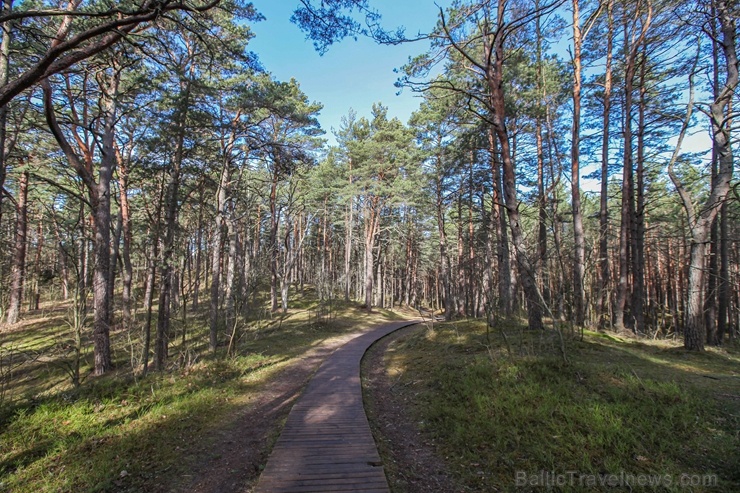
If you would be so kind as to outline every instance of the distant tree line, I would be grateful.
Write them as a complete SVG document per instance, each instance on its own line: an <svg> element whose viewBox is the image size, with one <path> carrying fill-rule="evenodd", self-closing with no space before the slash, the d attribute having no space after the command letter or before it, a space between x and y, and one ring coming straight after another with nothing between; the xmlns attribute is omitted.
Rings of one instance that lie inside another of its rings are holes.
<svg viewBox="0 0 740 493"><path fill-rule="evenodd" d="M278 81L258 67L248 49L249 25L262 17L251 5L234 1L188 2L21 4L4 0L0 52L0 297L6 329L46 303L64 300L74 307L76 331L94 347L94 373L111 370L110 331L129 331L141 347L137 370L166 367L172 338L187 339L188 313L208 311L209 347L215 352L239 318L263 308L260 293L267 293L269 311L288 312L291 286L312 285L323 299L359 300L366 309L403 305L444 310L445 318L526 314L530 329L543 329L549 320L652 335L680 335L688 349L698 350L735 335L740 324L740 204L734 172L732 121L737 102L736 3L727 1L695 2L614 0L562 2L465 1L440 10L437 24L425 36L431 47L402 68L398 85L421 93L421 106L407 123L388 117L388 108L376 103L365 118L352 111L335 131L336 145L328 147L316 118L322 107L301 91L298 81ZM322 51L346 35L368 35L386 44L406 40L406 33L383 31L378 14L364 1L301 2L293 17ZM711 149L687 153L686 137L697 130L709 135ZM559 48L569 38L568 60ZM583 187L584 174L595 186Z"/></svg>

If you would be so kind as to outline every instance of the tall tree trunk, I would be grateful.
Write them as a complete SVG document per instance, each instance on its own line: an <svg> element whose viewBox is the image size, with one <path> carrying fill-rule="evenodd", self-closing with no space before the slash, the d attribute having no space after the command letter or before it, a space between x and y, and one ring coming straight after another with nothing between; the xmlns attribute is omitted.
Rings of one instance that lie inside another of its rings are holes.
<svg viewBox="0 0 740 493"><path fill-rule="evenodd" d="M381 209L380 199L376 197L372 197L367 199L371 203L366 208L364 232L365 254L365 275L364 286L365 292L364 294L365 306L368 311L371 311L373 304L374 276L374 251L376 239L379 230L380 214L380 207Z"/></svg>
<svg viewBox="0 0 740 493"><path fill-rule="evenodd" d="M579 14L579 0L573 0L572 4L573 12L573 43L574 47L573 60L574 81L573 92L573 112L571 158L571 181L574 245L573 268L573 290L574 324L581 327L585 320L585 296L583 283L585 274L585 243L580 194L580 152L581 84L581 49L582 41Z"/></svg>
<svg viewBox="0 0 740 493"><path fill-rule="evenodd" d="M633 269L631 244L634 240L632 233L634 229L634 186L633 182L632 117L634 80L638 50L650 23L652 10L647 21L643 26L642 33L638 40L630 44L628 33L627 19L625 17L624 24L625 83L624 92L625 99L624 108L624 122L623 173L620 232L619 241L619 276L614 325L616 330L620 331L625 329L625 312L629 290L629 279ZM629 326L633 326L632 319L635 310L629 310Z"/></svg>
<svg viewBox="0 0 740 493"><path fill-rule="evenodd" d="M606 61L604 81L602 139L599 229L598 284L596 313L598 317L598 329L604 330L609 322L608 290L610 275L610 268L608 254L608 172L611 106L612 72L613 26L612 0L607 0L607 44Z"/></svg>
<svg viewBox="0 0 740 493"><path fill-rule="evenodd" d="M164 177L159 188L155 213L156 217L153 229L150 233L151 243L148 254L147 261L147 275L145 284L144 307L145 315L144 334L144 341L142 353L142 374L144 377L148 373L151 337L151 331L153 306L154 288L156 281L156 271L159 260L160 242L160 238L162 223L162 216L163 200L165 195L166 183Z"/></svg>
<svg viewBox="0 0 740 493"><path fill-rule="evenodd" d="M719 162L717 175L708 197L698 210L694 210L693 202L686 189L673 172L672 166L675 161L675 153L668 171L679 193L688 217L691 234L687 313L684 329L684 345L686 349L700 351L704 349L703 305L701 301L704 285L706 246L710 236L711 226L729 191L733 170L733 160L730 118L730 104L738 82L738 61L736 49L736 33L735 20L726 0L719 0L716 4L716 13L719 21L722 38L720 45L724 53L727 76L724 86L710 106L709 114L713 133L713 152ZM681 134L684 134L690 117L690 108Z"/></svg>
<svg viewBox="0 0 740 493"><path fill-rule="evenodd" d="M447 238L445 228L445 214L443 198L444 193L441 175L443 166L441 156L437 155L436 158L437 169L436 186L436 216L439 238L440 268L442 281L443 301L445 309L445 320L451 320L453 313L451 301L450 284L450 280L449 276L450 270L450 263L447 251Z"/></svg>
<svg viewBox="0 0 740 493"><path fill-rule="evenodd" d="M278 179L276 171L272 179L270 194L270 235L269 239L270 247L270 288L271 310L274 312L278 310L278 283L279 279L278 264L279 249L278 236L279 220L277 206L277 189Z"/></svg>
<svg viewBox="0 0 740 493"><path fill-rule="evenodd" d="M224 158L219 185L216 195L217 208L215 225L212 238L211 265L210 311L209 316L210 320L209 325L210 330L209 342L210 350L215 353L218 343L218 331L220 319L219 312L219 303L221 292L221 270L223 246L223 235L225 224L226 210L231 178L231 168L228 159Z"/></svg>
<svg viewBox="0 0 740 493"><path fill-rule="evenodd" d="M514 308L514 301L513 278L511 270L509 246L506 219L503 209L504 204L501 181L501 162L495 132L492 126L488 126L488 133L491 172L493 185L492 193L491 225L497 238L498 286L499 308L507 315L512 315Z"/></svg>
<svg viewBox="0 0 740 493"><path fill-rule="evenodd" d="M193 310L198 310L199 306L202 264L203 223L203 212L205 208L205 187L201 185L200 189L198 214L196 235L195 256L195 267L194 282L192 306Z"/></svg>
<svg viewBox="0 0 740 493"><path fill-rule="evenodd" d="M18 198L16 202L16 230L13 263L11 278L10 302L6 320L9 325L18 322L21 307L26 270L26 256L27 234L28 192L29 172L25 169L20 176L19 183Z"/></svg>
<svg viewBox="0 0 740 493"><path fill-rule="evenodd" d="M92 169L92 150L84 141L80 146L84 156L84 160L75 152L59 126L53 106L51 82L47 79L42 82L44 111L49 128L64 154L86 187L92 208L92 222L94 238L93 245L94 262L92 279L94 316L93 326L94 374L100 375L112 369L109 333L112 313L109 287L110 279L110 237L111 215L110 184L116 163L115 144L115 128L121 68L115 60L107 81L107 87L101 87L101 118L103 125L101 144L102 149L97 181ZM86 260L85 269L90 264ZM87 279L87 272L82 276Z"/></svg>
<svg viewBox="0 0 740 493"><path fill-rule="evenodd" d="M344 297L346 302L350 301L351 282L351 266L352 244L353 220L353 197L349 197L347 207L345 225L345 244L344 267L344 274L345 280L344 291ZM351 189L353 180L352 173L352 161L350 157L349 164L349 184Z"/></svg>
<svg viewBox="0 0 740 493"><path fill-rule="evenodd" d="M633 248L632 252L633 278L632 313L635 332L641 334L645 333L645 315L644 311L645 301L645 173L645 114L647 102L646 97L646 78L647 62L646 47L643 43L640 65L638 113L637 147L636 164L636 200L634 214L632 219L633 231Z"/></svg>
<svg viewBox="0 0 740 493"><path fill-rule="evenodd" d="M100 375L112 369L109 334L112 317L110 284L111 246L110 228L111 224L111 209L110 186L116 163L115 144L115 127L117 119L117 101L120 78L120 68L114 66L109 82L109 86L103 89L103 104L104 130L102 142L102 152L97 182L96 203L94 203L95 239L94 243L95 261L93 276L93 292L94 314L93 336L95 368L95 374Z"/></svg>
<svg viewBox="0 0 740 493"><path fill-rule="evenodd" d="M162 259L157 327L155 341L155 368L159 371L164 370L168 356L170 329L172 294L175 264L175 239L177 227L178 202L179 198L180 173L184 155L184 146L187 118L190 105L191 86L194 69L191 65L189 77L181 82L181 89L179 105L176 121L175 149L169 172L169 179L165 196L165 232L164 247Z"/></svg>
<svg viewBox="0 0 740 493"><path fill-rule="evenodd" d="M226 284L224 289L225 303L226 301L225 319L229 325L232 322L235 315L236 292L235 287L236 273L236 269L238 261L239 239L237 232L237 228L236 221L234 217L233 211L229 211L228 217L226 219L226 229L229 247L228 252L228 267L226 273Z"/></svg>
<svg viewBox="0 0 740 493"><path fill-rule="evenodd" d="M2 224L2 205L4 197L3 193L6 177L7 164L6 147L8 104L0 106L0 227ZM2 38L0 42L0 87L6 86L9 78L9 58L11 37L12 21L7 21L0 25L0 30L2 30ZM2 14L6 15L11 12L13 5L13 0L2 0Z"/></svg>
<svg viewBox="0 0 740 493"><path fill-rule="evenodd" d="M729 248L728 225L728 213L727 200L722 205L720 212L719 225L719 256L720 258L718 294L717 342L719 344L723 343L724 336L728 329L728 319L730 303L730 289Z"/></svg>
<svg viewBox="0 0 740 493"><path fill-rule="evenodd" d="M133 267L131 259L131 247L133 239L131 209L128 197L128 162L124 162L124 159L119 159L118 167L120 203L122 223L122 256L123 266L122 279L123 283L122 294L122 311L124 328L129 329L132 327L132 310L133 298L132 294L133 274Z"/></svg>
<svg viewBox="0 0 740 493"><path fill-rule="evenodd" d="M543 329L541 297L536 285L533 266L526 252L516 193L514 162L512 156L509 141L509 136L506 124L506 117L503 78L504 50L504 36L502 32L495 36L493 48L495 59L493 65L488 66L487 80L491 98L490 105L493 110L492 121L500 146L503 169L503 194L518 268L527 303L528 320L529 328L535 330ZM506 4L506 0L498 0L498 18L497 25L503 26Z"/></svg>
<svg viewBox="0 0 740 493"><path fill-rule="evenodd" d="M33 283L33 292L30 300L29 301L29 308L31 311L35 311L39 310L40 304L40 279L42 254L44 243L43 220L43 216L40 215L38 219L36 234L36 245L34 262Z"/></svg>

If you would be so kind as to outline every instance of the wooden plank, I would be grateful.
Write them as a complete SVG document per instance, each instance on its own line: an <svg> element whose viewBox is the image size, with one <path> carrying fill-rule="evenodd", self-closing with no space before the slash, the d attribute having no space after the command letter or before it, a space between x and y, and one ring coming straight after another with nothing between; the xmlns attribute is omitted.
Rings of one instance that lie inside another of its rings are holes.
<svg viewBox="0 0 740 493"><path fill-rule="evenodd" d="M280 437L276 443L255 489L255 493L339 493L343 492L362 493L389 493L387 482L363 407L360 377L360 360L372 343L394 331L419 322L413 321L388 324L359 335L334 352L322 365L308 384L302 395L292 408Z"/></svg>

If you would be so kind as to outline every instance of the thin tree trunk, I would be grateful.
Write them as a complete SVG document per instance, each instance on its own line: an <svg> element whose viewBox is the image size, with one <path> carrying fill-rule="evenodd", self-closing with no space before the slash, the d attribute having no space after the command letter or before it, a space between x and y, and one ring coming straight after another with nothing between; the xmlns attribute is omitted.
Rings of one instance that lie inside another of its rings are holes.
<svg viewBox="0 0 740 493"><path fill-rule="evenodd" d="M3 105L0 108L0 227L2 224L2 207L4 196L3 192L6 178L7 163L6 158L7 123L8 105ZM0 25L2 32L2 38L0 42L0 88L7 84L9 76L9 58L11 37L12 21L7 21ZM11 12L13 5L13 0L2 0L2 14L6 15Z"/></svg>
<svg viewBox="0 0 740 493"><path fill-rule="evenodd" d="M221 293L221 270L223 246L223 236L227 203L231 178L231 170L228 159L224 158L219 185L216 196L217 208L212 240L210 303L209 342L210 350L215 353L218 343L218 331L220 319L219 312L219 301Z"/></svg>
<svg viewBox="0 0 740 493"><path fill-rule="evenodd" d="M579 0L573 0L572 4L573 10L573 43L574 47L573 60L574 79L573 94L573 112L571 158L571 181L574 245L573 268L573 288L574 324L581 327L585 320L585 298L583 281L585 274L585 243L580 194L580 129L581 107L581 47L582 41L579 14Z"/></svg>
<svg viewBox="0 0 740 493"><path fill-rule="evenodd" d="M131 212L130 204L128 198L128 163L120 159L118 165L120 202L122 223L122 256L123 266L122 279L123 283L122 296L122 311L124 328L129 329L132 327L132 308L133 298L132 294L133 274L133 268L131 258L131 247L133 239Z"/></svg>
<svg viewBox="0 0 740 493"><path fill-rule="evenodd" d="M278 236L279 220L277 208L277 182L278 178L275 173L272 180L270 192L270 236L269 240L270 244L270 289L271 309L272 313L278 310L278 283L279 279L278 266L278 259L279 251Z"/></svg>
<svg viewBox="0 0 740 493"><path fill-rule="evenodd" d="M728 329L728 318L730 302L730 288L729 249L728 226L728 208L726 200L722 205L720 212L719 223L719 252L720 260L718 294L717 342L719 344L723 343L724 336Z"/></svg>
<svg viewBox="0 0 740 493"><path fill-rule="evenodd" d="M603 331L609 322L609 315L608 290L610 275L610 268L608 254L608 172L611 106L612 72L613 28L612 0L607 0L607 46L603 102L604 106L603 112L602 137L601 174L600 199L599 226L599 254L598 258L599 270L596 313L598 317L598 328Z"/></svg>
<svg viewBox="0 0 740 493"><path fill-rule="evenodd" d="M347 206L345 226L345 251L344 262L345 290L344 297L347 302L350 300L351 283L351 266L352 244L353 216L353 197L350 197ZM349 163L349 183L351 188L353 179L352 174L352 162L350 158Z"/></svg>
<svg viewBox="0 0 740 493"><path fill-rule="evenodd" d="M498 239L496 253L498 261L498 285L499 307L507 316L513 314L513 298L515 294L513 290L513 278L511 270L508 235L505 214L503 214L503 195L501 187L501 163L494 129L489 125L488 133L491 172L493 185L492 190L492 198L491 223L494 233Z"/></svg>
<svg viewBox="0 0 740 493"><path fill-rule="evenodd" d="M633 189L632 140L632 116L633 84L636 56L636 47L630 51L628 45L627 27L625 23L624 29L625 33L625 84L624 93L625 97L623 122L624 130L623 166L620 234L619 239L619 279L615 312L614 326L617 331L623 331L625 327L625 310L627 306L627 302L629 287L629 277L633 267L630 254L631 231L633 230ZM629 315L633 315L632 310Z"/></svg>
<svg viewBox="0 0 740 493"><path fill-rule="evenodd" d="M365 288L364 298L367 311L371 311L373 304L374 274L374 257L373 252L375 245L376 236L378 232L379 225L380 205L378 198L369 198L373 203L368 206L365 222L365 280L364 284Z"/></svg>
<svg viewBox="0 0 740 493"><path fill-rule="evenodd" d="M150 351L153 302L154 285L156 280L156 269L159 252L159 226L158 224L152 235L152 243L148 265L145 285L144 304L145 317L144 332L144 340L142 352L142 375L146 377L149 367L149 355Z"/></svg>
<svg viewBox="0 0 740 493"><path fill-rule="evenodd" d="M449 274L450 270L450 263L447 251L447 238L445 228L445 215L443 199L442 178L441 179L442 161L439 155L436 158L437 166L436 189L436 216L439 238L440 264L441 275L442 281L443 301L445 309L445 321L451 320L453 312L452 311Z"/></svg>
<svg viewBox="0 0 740 493"><path fill-rule="evenodd" d="M184 154L184 144L186 129L186 122L189 109L192 79L181 80L181 99L176 122L177 122L175 151L169 172L169 180L165 197L165 234L160 283L159 304L155 342L155 368L159 371L164 370L168 356L170 330L172 291L174 277L175 251L175 238L176 234L180 178L180 172ZM191 66L189 76L193 76L193 67Z"/></svg>
<svg viewBox="0 0 740 493"><path fill-rule="evenodd" d="M42 253L44 244L43 217L39 216L36 233L36 246L34 262L33 285L33 294L29 306L30 310L35 311L39 310L40 304L40 283L41 265Z"/></svg>
<svg viewBox="0 0 740 493"><path fill-rule="evenodd" d="M203 219L203 212L205 208L205 187L202 185L199 197L199 204L197 224L196 239L195 252L196 250L194 285L192 307L194 311L199 309L200 288L201 282L200 280L202 267Z"/></svg>
<svg viewBox="0 0 740 493"><path fill-rule="evenodd" d="M640 63L638 117L636 168L636 201L634 215L632 220L633 228L633 280L632 313L635 333L645 334L645 315L644 311L645 299L645 171L645 114L647 102L646 97L646 72L647 66L646 47L643 43Z"/></svg>
<svg viewBox="0 0 740 493"><path fill-rule="evenodd" d="M14 252L11 280L10 302L6 320L9 325L18 322L21 307L26 270L26 264L27 224L29 171L25 170L20 174L18 196L16 208L16 228Z"/></svg>

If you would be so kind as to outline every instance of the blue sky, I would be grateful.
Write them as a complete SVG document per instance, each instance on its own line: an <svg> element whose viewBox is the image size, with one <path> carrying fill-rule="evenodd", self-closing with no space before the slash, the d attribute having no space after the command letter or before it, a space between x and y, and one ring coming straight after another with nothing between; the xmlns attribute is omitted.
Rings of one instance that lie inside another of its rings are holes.
<svg viewBox="0 0 740 493"><path fill-rule="evenodd" d="M311 42L305 39L305 35L290 19L293 10L299 4L299 0L252 0L255 6L267 19L251 25L256 37L250 42L249 49L257 54L263 66L279 80L296 79L310 99L324 104L319 120L330 143L335 143L331 128L338 129L342 118L352 108L361 116L369 116L373 102L381 102L389 108L389 116L394 116L406 122L413 111L418 108L420 99L406 88L398 95L399 90L393 85L399 76L393 70L405 64L410 56L415 56L427 50L428 42L409 43L397 46L381 46L368 39L347 39L330 47L328 52L322 56L315 51ZM436 23L439 9L433 0L373 0L372 4L383 16L383 24L389 28L404 27L408 35L429 31ZM683 151L707 150L711 147L707 133L700 127L684 141ZM564 35L556 51L567 60L567 47L570 42L570 30ZM595 189L598 184L596 180L585 180L582 185L588 189ZM449 5L449 0L437 0L436 4L443 6ZM587 167L581 173L586 174L593 170Z"/></svg>
<svg viewBox="0 0 740 493"><path fill-rule="evenodd" d="M309 98L325 105L318 119L332 142L331 128L338 128L342 117L352 108L361 116L369 116L373 102L381 102L389 108L389 116L395 116L405 123L421 101L405 88L399 96L394 83L398 77L393 70L405 64L409 57L424 52L429 45L425 42L409 43L397 46L380 46L367 39L346 39L332 46L323 57L315 51L311 42L305 39L305 35L290 19L293 10L298 4L298 0L252 0L256 8L267 20L251 25L256 37L250 41L249 49L257 54L263 66L279 80L286 81L294 77ZM390 28L404 26L408 35L429 31L436 23L438 8L433 1L374 0L373 4L383 15L384 25Z"/></svg>

